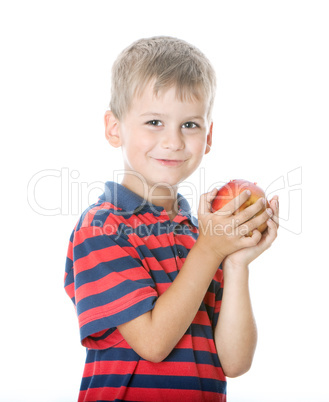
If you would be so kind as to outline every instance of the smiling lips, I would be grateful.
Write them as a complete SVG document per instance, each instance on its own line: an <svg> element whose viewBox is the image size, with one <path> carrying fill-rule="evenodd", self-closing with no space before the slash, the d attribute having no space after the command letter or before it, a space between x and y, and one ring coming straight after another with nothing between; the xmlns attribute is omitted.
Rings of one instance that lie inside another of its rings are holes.
<svg viewBox="0 0 329 402"><path fill-rule="evenodd" d="M159 162L161 165L166 166L170 166L175 167L180 165L185 161L183 160L165 159L159 159L155 158L155 160Z"/></svg>

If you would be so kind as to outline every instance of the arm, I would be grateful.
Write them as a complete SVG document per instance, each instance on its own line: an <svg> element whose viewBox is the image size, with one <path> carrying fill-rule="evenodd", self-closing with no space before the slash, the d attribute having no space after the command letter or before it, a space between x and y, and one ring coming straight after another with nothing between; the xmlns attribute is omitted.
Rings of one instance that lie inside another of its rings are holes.
<svg viewBox="0 0 329 402"><path fill-rule="evenodd" d="M248 284L249 271L248 264L268 248L276 238L278 226L275 222L278 222L278 214L279 210L277 197L274 197L270 204L273 212L273 219L268 220L268 229L262 237L261 241L254 247L247 249L237 251L226 258L223 263L224 283L224 289L220 314L217 326L215 330L215 340L220 360L225 374L230 377L235 377L241 375L249 370L252 362L257 340L257 331L252 309Z"/></svg>
<svg viewBox="0 0 329 402"><path fill-rule="evenodd" d="M129 344L144 359L155 362L162 361L172 350L184 334L194 318L198 310L210 283L223 259L228 255L240 249L254 246L259 242L261 235L257 230L252 237L246 237L242 234L254 229L268 218L266 213L251 219L262 207L261 203L255 204L236 215L233 220L231 211L235 210L251 196L246 192L243 193L217 213L210 213L210 204L216 193L212 192L204 195L201 199L198 212L200 228L199 238L189 253L179 274L167 291L158 298L153 309L137 318L119 326L118 329ZM234 226L234 231L226 229ZM237 204L233 209L233 201Z"/></svg>
<svg viewBox="0 0 329 402"><path fill-rule="evenodd" d="M224 289L219 319L215 331L215 341L223 370L228 377L235 377L241 375L249 370L252 362L257 340L257 329L252 310L248 284L249 270L248 266L233 267L226 264L224 268Z"/></svg>
<svg viewBox="0 0 329 402"><path fill-rule="evenodd" d="M154 362L160 362L169 354L179 341L186 331L193 320L198 310L211 281L220 263L218 257L203 252L202 248L196 243L190 251L179 274L170 287L157 300L153 309L133 320L119 326L118 329L129 344L137 353L145 359Z"/></svg>

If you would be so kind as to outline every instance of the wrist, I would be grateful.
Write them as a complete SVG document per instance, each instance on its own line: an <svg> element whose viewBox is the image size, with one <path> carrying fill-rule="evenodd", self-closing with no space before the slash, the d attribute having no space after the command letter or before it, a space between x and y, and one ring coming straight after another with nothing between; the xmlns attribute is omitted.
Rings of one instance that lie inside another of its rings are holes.
<svg viewBox="0 0 329 402"><path fill-rule="evenodd" d="M197 239L195 244L193 248L197 249L203 256L205 259L209 260L218 266L223 262L226 256L214 250L209 246L209 242L206 241L208 240L199 236Z"/></svg>
<svg viewBox="0 0 329 402"><path fill-rule="evenodd" d="M236 275L241 276L249 275L249 265L244 263L236 263L232 262L227 259L225 259L222 264L222 265L224 276L229 276Z"/></svg>

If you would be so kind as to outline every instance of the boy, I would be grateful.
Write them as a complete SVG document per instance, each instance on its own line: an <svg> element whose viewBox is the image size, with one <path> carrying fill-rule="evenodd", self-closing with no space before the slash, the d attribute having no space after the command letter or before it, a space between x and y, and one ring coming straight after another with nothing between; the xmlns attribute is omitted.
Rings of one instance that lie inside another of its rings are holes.
<svg viewBox="0 0 329 402"><path fill-rule="evenodd" d="M138 40L122 52L113 66L111 110L105 113L105 137L112 146L122 148L124 163L124 176L121 184L106 182L104 195L82 215L72 234L68 252L64 287L77 309L82 343L88 350L78 401L226 401L226 376L235 377L247 371L251 364L256 344L256 331L248 289L248 264L270 246L277 234L278 199L274 196L265 212L254 218L264 205L263 199L239 213L232 215L251 195L246 191L215 213L210 212L216 189L201 196L197 220L191 215L188 203L177 191L178 184L192 174L210 149L212 141L211 111L215 92L215 74L207 59L199 50L183 41L168 36ZM266 220L269 226L263 236L255 229ZM243 236L252 230L252 237Z"/></svg>

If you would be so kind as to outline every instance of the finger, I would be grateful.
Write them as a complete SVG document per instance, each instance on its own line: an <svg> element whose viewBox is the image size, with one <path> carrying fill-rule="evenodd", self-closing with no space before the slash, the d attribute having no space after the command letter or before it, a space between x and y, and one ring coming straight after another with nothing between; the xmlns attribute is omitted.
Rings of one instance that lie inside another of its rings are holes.
<svg viewBox="0 0 329 402"><path fill-rule="evenodd" d="M245 246L243 247L249 247L253 245L253 241L255 246L257 245L258 251L260 253L261 253L268 249L272 244L277 236L277 227L275 223L270 219L268 221L268 228L265 232L261 233L257 230L252 231L252 237L246 237L243 239L241 239L241 242L244 242Z"/></svg>
<svg viewBox="0 0 329 402"><path fill-rule="evenodd" d="M272 209L274 214L272 218L275 223L276 223L277 227L279 227L279 198L276 194L271 200L270 202L270 206Z"/></svg>
<svg viewBox="0 0 329 402"><path fill-rule="evenodd" d="M235 214L237 222L240 224L245 223L256 215L260 213L261 210L265 208L265 204L266 202L265 198L260 198L253 204L249 206L243 210Z"/></svg>
<svg viewBox="0 0 329 402"><path fill-rule="evenodd" d="M246 222L240 225L238 229L240 235L245 235L251 232L259 227L264 223L272 216L273 216L273 212L271 208L267 208L265 211Z"/></svg>
<svg viewBox="0 0 329 402"><path fill-rule="evenodd" d="M241 243L243 248L251 247L255 246L260 242L262 238L262 234L257 230L256 229L251 232L251 236L243 236L241 239Z"/></svg>
<svg viewBox="0 0 329 402"><path fill-rule="evenodd" d="M270 218L267 222L268 227L267 232L265 237L264 235L264 243L266 244L266 248L269 248L276 238L277 237L277 233L278 227L276 223L271 219Z"/></svg>
<svg viewBox="0 0 329 402"><path fill-rule="evenodd" d="M249 198L251 194L250 190L246 190L242 192L236 197L230 201L220 209L214 213L218 215L231 215L243 205Z"/></svg>
<svg viewBox="0 0 329 402"><path fill-rule="evenodd" d="M198 213L206 214L211 212L211 205L216 195L218 190L215 188L210 191L210 192L202 194L200 198L199 209Z"/></svg>
<svg viewBox="0 0 329 402"><path fill-rule="evenodd" d="M268 230L269 234L271 234L276 235L277 229L278 229L276 224L273 220L273 218L270 219L269 218L267 222L268 226Z"/></svg>

